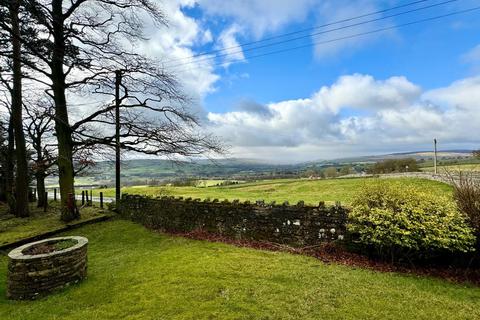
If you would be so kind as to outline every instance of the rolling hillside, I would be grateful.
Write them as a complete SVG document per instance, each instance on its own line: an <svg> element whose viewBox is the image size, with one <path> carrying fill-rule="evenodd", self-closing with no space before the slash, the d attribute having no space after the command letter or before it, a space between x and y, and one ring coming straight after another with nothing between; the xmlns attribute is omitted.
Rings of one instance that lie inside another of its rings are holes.
<svg viewBox="0 0 480 320"><path fill-rule="evenodd" d="M180 179L224 179L251 180L281 178L295 178L307 170L319 170L330 167L335 167L339 168L346 165L354 167L355 171L360 172L373 163L387 159L394 159L412 157L416 159L424 170L429 171L433 164L433 153L428 151L396 153L391 154L346 158L308 162L286 165L273 164L253 159L223 159L212 161L202 159L189 162L176 162L160 159L137 159L122 161L122 185L154 185ZM84 185L113 186L115 175L113 162L103 161L76 178L76 185ZM452 165L475 164L480 162L472 157L470 150L451 150L438 152L439 165ZM46 185L53 186L58 184L57 177L49 177Z"/></svg>

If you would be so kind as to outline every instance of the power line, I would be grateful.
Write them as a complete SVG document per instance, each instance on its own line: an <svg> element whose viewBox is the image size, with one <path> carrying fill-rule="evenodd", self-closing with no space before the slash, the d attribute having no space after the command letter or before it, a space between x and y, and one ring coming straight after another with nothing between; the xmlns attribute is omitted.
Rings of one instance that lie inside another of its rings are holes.
<svg viewBox="0 0 480 320"><path fill-rule="evenodd" d="M386 16L373 19L352 24L310 34L288 39L266 44L249 48L243 49L239 46L235 46L241 49L234 52L229 52L217 55L182 63L177 64L173 65L168 65L165 67L177 67L190 64L204 61L213 60L219 58L241 53L248 52L260 49L279 45L299 40L317 36L362 25L387 19L419 11L424 10L454 2L459 0L448 0L442 2L426 6L419 8L409 10Z"/></svg>
<svg viewBox="0 0 480 320"><path fill-rule="evenodd" d="M420 0L409 3L369 13L340 20L318 26L303 29L291 32L269 37L254 41L242 43L237 45L221 49L214 50L200 53L187 57L169 60L168 62L178 61L181 60L190 59L201 56L208 55L227 50L234 49L250 45L267 41L284 37L310 31L329 26L345 22L347 22L366 17L395 10L401 8L406 7L425 2L429 1L431 0Z"/></svg>
<svg viewBox="0 0 480 320"><path fill-rule="evenodd" d="M216 53L239 48L276 39L285 37L318 29L338 24L355 20L379 14L387 12L396 10L402 8L412 6L421 3L430 1L432 0L420 0L396 6L352 17L328 23L321 25L298 30L274 36L269 37L254 41L249 42L241 43L237 45L215 50L208 51L199 53L188 57L173 59L167 61L167 63L172 62L190 59L206 55L210 55ZM453 0L454 2L459 0Z"/></svg>
<svg viewBox="0 0 480 320"><path fill-rule="evenodd" d="M475 11L480 9L480 6L475 7L450 13L432 17L423 19L401 24L383 28L373 30L366 32L358 33L338 38L322 41L313 42L309 44L278 50L256 55L250 56L249 55L248 59L252 59L266 56L300 49L310 47L317 45L327 44L358 37L365 36L386 31L394 29L399 28L405 27L413 25L437 20L453 16L467 13ZM187 68L189 69L178 70L175 72L184 72L191 71L193 68ZM211 66L221 65L224 63L216 63Z"/></svg>

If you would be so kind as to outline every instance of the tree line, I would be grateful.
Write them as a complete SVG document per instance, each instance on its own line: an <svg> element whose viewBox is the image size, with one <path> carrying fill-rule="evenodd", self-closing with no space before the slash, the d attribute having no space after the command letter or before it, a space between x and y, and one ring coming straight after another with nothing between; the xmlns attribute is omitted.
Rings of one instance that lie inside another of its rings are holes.
<svg viewBox="0 0 480 320"><path fill-rule="evenodd" d="M181 85L174 75L165 70L157 59L152 59L134 49L139 42L145 40L144 25L150 22L159 29L168 25L167 17L154 0L0 0L0 85L2 120L0 124L1 198L7 202L11 212L19 217L29 216L28 198L30 178L34 177L38 191L39 206L44 201L45 177L51 174L58 174L61 200L61 218L67 222L80 216L77 205L71 197L75 194L74 179L77 174L103 156L108 156L116 145L115 124L115 89L120 105L120 148L125 151L170 157L185 157L222 152L223 148L216 138L199 130L200 122L190 107L195 102L183 93ZM121 84L115 87L115 72L121 74ZM93 102L82 109L81 96Z"/></svg>
<svg viewBox="0 0 480 320"><path fill-rule="evenodd" d="M412 158L403 158L401 159L389 159L377 162L367 169L367 173L378 174L394 173L407 172L415 172L419 171L419 168L416 159Z"/></svg>

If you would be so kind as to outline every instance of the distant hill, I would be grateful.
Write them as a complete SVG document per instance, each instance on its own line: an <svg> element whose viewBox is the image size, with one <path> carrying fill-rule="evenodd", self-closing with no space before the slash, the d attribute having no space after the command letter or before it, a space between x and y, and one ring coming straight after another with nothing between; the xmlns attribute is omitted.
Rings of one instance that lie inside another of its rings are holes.
<svg viewBox="0 0 480 320"><path fill-rule="evenodd" d="M234 179L265 176L268 177L296 175L302 167L301 165L276 165L253 159L234 159L204 160L205 159L190 162L182 161L174 161L159 159L141 159L127 160L122 162L122 170L121 177L124 184L154 184L175 179L223 179L227 178ZM76 178L76 184L83 184L112 185L115 179L114 162L104 161L99 163L94 167L85 172L79 177ZM56 184L55 179L49 179L50 184Z"/></svg>
<svg viewBox="0 0 480 320"><path fill-rule="evenodd" d="M166 181L182 179L256 179L282 177L296 177L301 173L311 169L317 170L332 166L339 167L348 165L354 167L358 173L370 164L387 159L394 159L412 157L425 166L430 166L433 158L433 151L416 151L412 152L396 153L380 155L374 155L307 162L287 165L272 164L262 160L242 158L232 158L212 160L201 159L194 161L173 161L161 159L135 159L122 161L122 184L131 185L138 185L155 184ZM114 163L110 161L103 161L76 178L76 184L83 185L113 185L115 177ZM440 161L466 161L471 158L471 150L445 150L437 152ZM48 185L57 185L57 178L52 177L47 180Z"/></svg>
<svg viewBox="0 0 480 320"><path fill-rule="evenodd" d="M381 160L407 158L411 157L421 161L421 159L428 160L429 158L433 159L434 152L430 150L428 151L419 151L409 152L395 153L376 155L371 155L355 157L341 158L326 161L322 160L315 163L343 163L347 164L352 163L371 163L381 161ZM443 150L437 152L437 159L456 158L472 158L472 150Z"/></svg>

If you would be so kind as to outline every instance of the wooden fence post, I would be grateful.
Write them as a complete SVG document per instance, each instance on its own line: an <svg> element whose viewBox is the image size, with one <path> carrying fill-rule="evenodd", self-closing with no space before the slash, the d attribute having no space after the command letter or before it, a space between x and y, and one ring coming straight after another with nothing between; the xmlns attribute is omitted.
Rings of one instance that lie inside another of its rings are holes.
<svg viewBox="0 0 480 320"><path fill-rule="evenodd" d="M88 190L85 190L86 204L88 207L89 203L89 195Z"/></svg>
<svg viewBox="0 0 480 320"><path fill-rule="evenodd" d="M57 201L57 190L58 189L54 188L54 201Z"/></svg>
<svg viewBox="0 0 480 320"><path fill-rule="evenodd" d="M93 206L93 189L91 189L90 192L90 205Z"/></svg>
<svg viewBox="0 0 480 320"><path fill-rule="evenodd" d="M82 207L85 203L85 191L82 191Z"/></svg>
<svg viewBox="0 0 480 320"><path fill-rule="evenodd" d="M99 196L100 194L100 208L103 208L103 192L100 192Z"/></svg>

